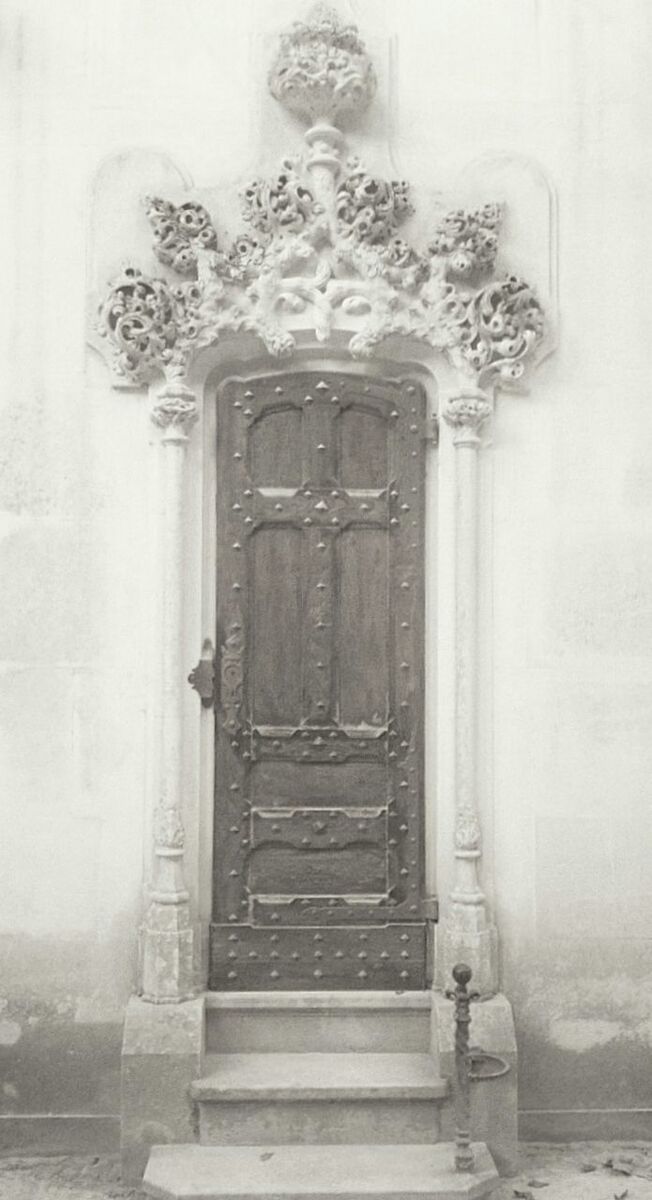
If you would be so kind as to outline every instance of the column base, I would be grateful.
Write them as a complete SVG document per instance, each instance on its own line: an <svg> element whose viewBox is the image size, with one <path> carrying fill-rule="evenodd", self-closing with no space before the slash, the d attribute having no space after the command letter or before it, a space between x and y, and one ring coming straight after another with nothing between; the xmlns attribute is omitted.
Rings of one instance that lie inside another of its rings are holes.
<svg viewBox="0 0 652 1200"><path fill-rule="evenodd" d="M444 991L453 986L452 971L454 966L459 963L464 963L470 967L472 972L470 991L477 992L483 998L494 995L498 989L498 943L496 927L492 926L474 930L462 928L454 923L445 923L436 930L436 971L437 983Z"/></svg>
<svg viewBox="0 0 652 1200"><path fill-rule="evenodd" d="M126 1009L121 1062L121 1147L123 1179L129 1183L140 1185L152 1144L196 1142L197 1134L193 1106L189 1096L189 1085L202 1074L204 1051L204 997L199 997L181 1004L152 1004L133 996Z"/></svg>
<svg viewBox="0 0 652 1200"><path fill-rule="evenodd" d="M194 946L194 933L190 920L188 904L168 904L152 901L145 922L140 930L140 973L143 999L154 1004L180 1003L192 998L195 993Z"/></svg>
<svg viewBox="0 0 652 1200"><path fill-rule="evenodd" d="M510 1177L518 1172L517 1071L517 1049L512 1007L505 995L500 993L484 1001L474 1002L471 1007L470 1044L504 1059L509 1065L510 1071L497 1079L471 1082L471 1134L473 1141L485 1141L501 1174ZM433 992L432 1022L433 1050L438 1052L441 1074L451 1079L455 1079L455 1032L454 1005L440 992ZM454 1104L445 1104L442 1114L442 1139L454 1141L455 1135Z"/></svg>

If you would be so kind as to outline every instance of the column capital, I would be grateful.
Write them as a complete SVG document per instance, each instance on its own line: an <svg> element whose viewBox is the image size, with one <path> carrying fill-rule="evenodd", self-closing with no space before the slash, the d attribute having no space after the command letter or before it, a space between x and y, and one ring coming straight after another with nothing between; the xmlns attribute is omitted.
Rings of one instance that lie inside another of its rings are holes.
<svg viewBox="0 0 652 1200"><path fill-rule="evenodd" d="M157 391L151 413L151 420L164 431L163 441L174 442L187 442L190 431L197 420L199 415L196 393L181 381L173 381L166 384Z"/></svg>
<svg viewBox="0 0 652 1200"><path fill-rule="evenodd" d="M481 389L472 385L468 385L455 392L449 397L443 412L444 420L453 428L453 442L457 445L479 445L482 426L493 414L493 402L491 396Z"/></svg>

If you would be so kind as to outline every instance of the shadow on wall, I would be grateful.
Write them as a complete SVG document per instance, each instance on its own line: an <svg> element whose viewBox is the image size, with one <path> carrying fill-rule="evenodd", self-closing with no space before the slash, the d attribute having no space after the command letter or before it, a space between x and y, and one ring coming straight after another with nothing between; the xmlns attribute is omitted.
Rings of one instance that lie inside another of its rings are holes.
<svg viewBox="0 0 652 1200"><path fill-rule="evenodd" d="M136 918L132 912L114 920L108 938L100 943L83 938L73 940L39 939L23 935L2 938L3 990L0 1007L0 1147L4 1140L16 1148L16 1126L5 1118L16 1116L83 1114L116 1118L120 1108L120 1058L125 1005L134 987L136 960L135 934ZM2 1139L3 1124L8 1131Z"/></svg>
<svg viewBox="0 0 652 1200"><path fill-rule="evenodd" d="M648 943L592 939L582 944L562 943L520 955L516 972L512 965L506 969L506 987L514 1005L519 1051L519 1110L521 1114L521 1136L533 1139L551 1137L563 1140L588 1137L649 1137L652 1099L652 950Z"/></svg>

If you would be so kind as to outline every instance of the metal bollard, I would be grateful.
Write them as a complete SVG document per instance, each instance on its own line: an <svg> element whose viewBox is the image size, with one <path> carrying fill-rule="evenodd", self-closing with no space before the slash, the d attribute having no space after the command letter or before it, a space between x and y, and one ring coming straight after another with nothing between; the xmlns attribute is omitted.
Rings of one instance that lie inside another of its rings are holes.
<svg viewBox="0 0 652 1200"><path fill-rule="evenodd" d="M471 1148L470 1111L470 1068L469 1047L470 1005L471 1001L478 998L478 993L468 991L468 985L472 976L472 970L465 964L461 963L454 967L452 973L456 985L455 989L446 992L446 997L455 1001L455 1114L456 1134L455 1167L457 1171L470 1172L474 1170L474 1156Z"/></svg>

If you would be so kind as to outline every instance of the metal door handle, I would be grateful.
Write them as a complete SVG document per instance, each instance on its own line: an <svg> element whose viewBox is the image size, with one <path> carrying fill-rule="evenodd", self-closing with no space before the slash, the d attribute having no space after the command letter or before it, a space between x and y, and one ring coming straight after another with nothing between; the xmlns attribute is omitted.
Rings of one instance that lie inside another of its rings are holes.
<svg viewBox="0 0 652 1200"><path fill-rule="evenodd" d="M202 646L202 650L200 658L194 669L189 674L188 681L198 693L203 707L208 708L213 706L215 695L215 654L213 645L210 639L205 639Z"/></svg>

